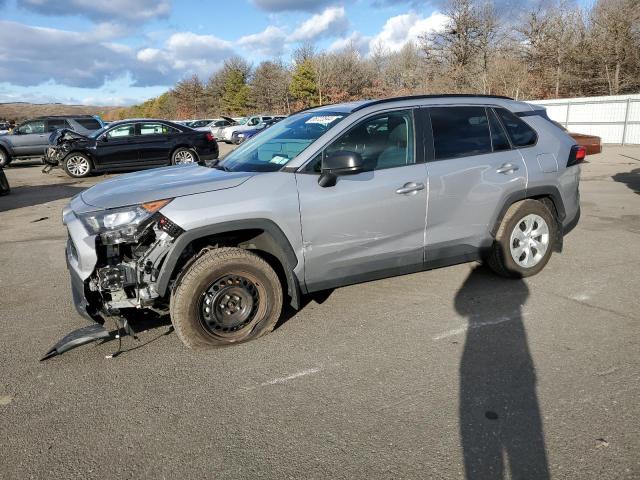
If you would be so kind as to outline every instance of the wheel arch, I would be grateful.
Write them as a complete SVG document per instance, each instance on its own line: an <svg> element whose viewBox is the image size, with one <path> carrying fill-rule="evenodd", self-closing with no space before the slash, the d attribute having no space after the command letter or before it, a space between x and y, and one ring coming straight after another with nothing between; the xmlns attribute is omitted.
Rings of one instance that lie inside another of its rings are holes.
<svg viewBox="0 0 640 480"><path fill-rule="evenodd" d="M293 271L298 262L294 250L286 236L282 231L273 221L265 219L253 219L226 222L194 229L185 232L177 238L166 257L159 271L156 287L159 294L163 296L168 292L172 281L178 281L181 276L198 257L203 252L213 247L232 246L243 248L251 251L267 261L277 273L290 298L290 305L297 310L300 306L300 286L298 280Z"/></svg>
<svg viewBox="0 0 640 480"><path fill-rule="evenodd" d="M2 150L6 153L10 160L14 155L13 150L9 144L5 142L0 141L0 150Z"/></svg>
<svg viewBox="0 0 640 480"><path fill-rule="evenodd" d="M566 215L564 204L562 197L558 188L554 186L544 186L531 188L513 193L507 197L501 208L495 218L490 232L491 236L495 238L496 234L509 207L517 202L528 199L537 200L546 205L557 220L557 233L556 250L561 252L563 238L562 229L562 225Z"/></svg>

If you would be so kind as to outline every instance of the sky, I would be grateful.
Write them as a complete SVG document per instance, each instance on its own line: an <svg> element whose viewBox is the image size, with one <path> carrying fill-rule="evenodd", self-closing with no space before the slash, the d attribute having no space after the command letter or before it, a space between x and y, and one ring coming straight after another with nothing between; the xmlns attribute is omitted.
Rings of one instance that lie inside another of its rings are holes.
<svg viewBox="0 0 640 480"><path fill-rule="evenodd" d="M24 101L40 103L51 102L98 105L130 105L161 94L181 79L196 73L205 79L219 69L226 58L239 54L254 64L266 59L280 58L289 62L292 51L303 44L313 44L317 49L339 49L351 43L366 56L376 44L393 51L424 33L441 27L447 19L438 9L439 1L397 0L18 0L0 0L0 102Z"/></svg>
<svg viewBox="0 0 640 480"><path fill-rule="evenodd" d="M373 44L382 43L389 49L399 49L406 41L443 24L444 18L433 5L426 2L387 0L233 0L0 0L0 102L20 101L73 103L99 105L128 105L159 95L180 79L196 73L206 79L220 67L226 58L239 54L256 65L260 60L279 58L288 61L293 50L302 44L313 43L317 48L338 49L352 42L366 55Z"/></svg>

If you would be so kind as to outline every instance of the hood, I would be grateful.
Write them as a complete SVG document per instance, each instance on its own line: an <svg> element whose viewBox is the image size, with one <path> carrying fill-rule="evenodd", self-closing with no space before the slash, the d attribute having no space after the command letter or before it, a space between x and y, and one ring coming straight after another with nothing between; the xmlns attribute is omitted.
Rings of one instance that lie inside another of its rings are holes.
<svg viewBox="0 0 640 480"><path fill-rule="evenodd" d="M124 175L102 182L81 193L82 200L89 205L103 209L107 209L143 203L157 200L237 187L257 173L251 172L228 172L193 164L160 168Z"/></svg>
<svg viewBox="0 0 640 480"><path fill-rule="evenodd" d="M86 141L90 139L87 136L69 129L55 129L49 137L49 144L52 146L57 146L63 143L73 141L82 140Z"/></svg>

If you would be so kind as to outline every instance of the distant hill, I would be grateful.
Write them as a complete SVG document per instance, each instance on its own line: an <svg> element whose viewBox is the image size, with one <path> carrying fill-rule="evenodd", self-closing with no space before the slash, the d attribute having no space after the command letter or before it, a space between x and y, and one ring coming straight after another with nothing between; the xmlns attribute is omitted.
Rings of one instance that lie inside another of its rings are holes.
<svg viewBox="0 0 640 480"><path fill-rule="evenodd" d="M98 115L109 118L109 114L121 108L122 107L106 106L68 105L57 103L49 103L39 104L23 102L14 102L12 103L0 103L0 120L14 120L18 122L25 119L39 116L56 115L73 115L81 114Z"/></svg>

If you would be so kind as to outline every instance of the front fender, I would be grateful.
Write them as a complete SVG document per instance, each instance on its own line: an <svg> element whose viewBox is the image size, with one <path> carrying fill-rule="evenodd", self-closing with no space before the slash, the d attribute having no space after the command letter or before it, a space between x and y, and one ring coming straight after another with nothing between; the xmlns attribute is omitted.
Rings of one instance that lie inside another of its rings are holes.
<svg viewBox="0 0 640 480"><path fill-rule="evenodd" d="M298 310L300 303L300 288L299 283L294 273L294 269L298 262L294 249L284 233L273 221L261 218L223 222L190 230L185 232L177 238L165 259L158 275L156 289L162 297L166 294L171 280L177 275L176 266L186 248L195 241L212 236L250 230L260 230L264 232L248 241L251 248L266 252L273 256L280 262L286 278L288 293L291 299L291 305Z"/></svg>

